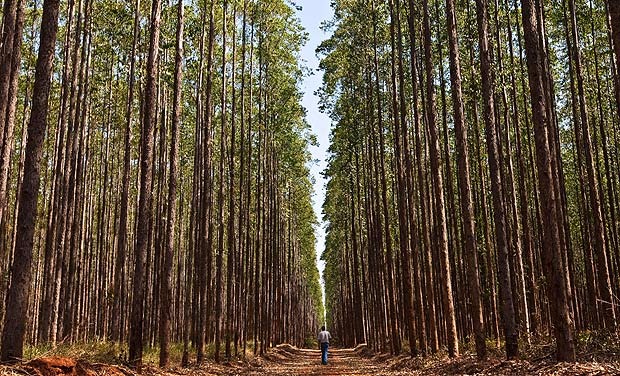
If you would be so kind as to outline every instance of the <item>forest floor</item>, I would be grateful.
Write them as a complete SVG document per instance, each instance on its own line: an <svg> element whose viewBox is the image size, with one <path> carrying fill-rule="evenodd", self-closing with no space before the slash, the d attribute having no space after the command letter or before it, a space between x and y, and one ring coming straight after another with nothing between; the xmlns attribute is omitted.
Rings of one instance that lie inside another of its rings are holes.
<svg viewBox="0 0 620 376"><path fill-rule="evenodd" d="M578 363L558 363L553 361L550 353L540 356L549 349L539 353L538 357L527 360L506 361L498 354L492 354L487 361L478 362L472 354L467 353L455 359L449 359L445 356L417 357L404 356L395 357L385 354L375 355L363 345L353 349L330 349L329 354L329 364L325 366L320 363L320 350L299 349L289 345L280 345L263 356L243 361L232 361L218 364L210 362L188 368L177 367L162 369L148 365L142 369L142 375L182 376L187 375L205 376L212 375L246 375L250 376L267 375L279 376L310 375L323 375L327 376L350 375L501 375L620 375L620 355L607 353L603 357L592 353L581 355ZM59 376L63 375L82 376L134 376L138 374L123 366L106 364L66 357L54 356L40 358L12 367L0 367L0 376L8 375Z"/></svg>

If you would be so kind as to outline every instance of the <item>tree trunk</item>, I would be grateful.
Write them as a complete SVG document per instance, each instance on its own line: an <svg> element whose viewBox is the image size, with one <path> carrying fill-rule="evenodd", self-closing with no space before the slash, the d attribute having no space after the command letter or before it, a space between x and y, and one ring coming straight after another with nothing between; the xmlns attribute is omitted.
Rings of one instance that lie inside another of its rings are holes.
<svg viewBox="0 0 620 376"><path fill-rule="evenodd" d="M501 309L504 325L504 332L506 340L506 355L509 360L518 357L518 334L516 330L516 321L513 302L506 227L506 210L500 171L498 143L498 139L496 131L493 92L493 86L488 38L488 29L486 0L477 0L477 10L478 28L481 63L482 87L484 104L484 116L487 145L488 160L490 172L493 202L495 230L497 242L498 274L502 307Z"/></svg>
<svg viewBox="0 0 620 376"><path fill-rule="evenodd" d="M396 8L394 4L394 0L389 2L390 8L391 59L392 115L394 126L394 138L396 157L397 175L398 207L399 237L400 252L401 278L403 283L405 327L412 355L417 353L416 344L415 325L413 315L413 301L411 273L411 254L409 238L410 234L407 200L406 166L403 153L404 145L402 136L403 132L402 128L406 128L406 105L404 101L404 75L402 65L402 38L400 28L400 1L396 0ZM396 84L397 79L397 60L398 62L398 89ZM396 41L396 33L398 33L398 41ZM353 272L357 273L357 269Z"/></svg>
<svg viewBox="0 0 620 376"><path fill-rule="evenodd" d="M26 155L24 167L24 177L21 187L15 246L15 255L12 266L11 280L7 297L7 310L2 335L2 345L0 351L0 361L7 361L14 362L23 358L23 350L32 270L31 266L33 250L33 243L37 213L37 205L40 183L40 166L43 143L47 126L47 117L50 87L58 25L59 0L44 0L39 47L33 92L33 100L26 144Z"/></svg>
<svg viewBox="0 0 620 376"><path fill-rule="evenodd" d="M602 315L606 326L611 328L615 326L616 320L609 270L607 259L607 245L605 239L605 230L603 220L603 209L604 205L601 201L601 194L599 190L599 180L596 175L592 138L590 130L590 123L588 117L589 112L587 106L581 64L581 55L574 0L569 0L569 4L572 35L573 56L577 88L581 127L583 132L582 139L583 143L580 147L584 150L587 176L589 188L590 216L593 220L594 240L598 281L598 286L601 296Z"/></svg>
<svg viewBox="0 0 620 376"><path fill-rule="evenodd" d="M434 203L436 207L436 223L437 243L441 272L441 288L443 296L448 344L448 352L450 357L458 356L458 343L452 285L447 238L447 234L443 179L441 171L441 157L436 119L434 77L432 55L431 35L428 4L428 0L423 1L424 12L424 44L427 98L426 99L427 123L430 136L429 144L431 165L431 171L434 182Z"/></svg>
<svg viewBox="0 0 620 376"><path fill-rule="evenodd" d="M477 247L474 210L471 190L469 157L467 131L465 123L462 93L461 73L455 7L454 0L446 0L447 27L449 42L449 51L451 86L454 122L456 137L458 175L461 211L465 245L464 249L470 295L472 303L471 308L471 317L473 324L477 357L480 361L486 358L486 347L485 332L481 301L481 293L478 272Z"/></svg>
<svg viewBox="0 0 620 376"><path fill-rule="evenodd" d="M124 133L123 175L117 242L117 251L115 264L114 287L114 295L115 299L112 314L112 323L111 331L113 340L123 341L124 335L124 317L121 313L123 310L123 301L122 292L125 279L125 273L127 245L127 227L129 211L129 193L131 154L131 126L133 114L133 103L135 87L135 69L136 51L138 42L140 26L140 0L136 0L134 6L134 23L132 48L130 60L130 70L128 79L129 85L128 97L126 107L126 115Z"/></svg>
<svg viewBox="0 0 620 376"><path fill-rule="evenodd" d="M530 87L530 97L532 107L536 149L536 159L541 197L543 225L544 223L542 256L543 260L543 269L548 280L547 291L552 322L557 343L557 360L575 362L575 346L572 319L570 315L565 273L562 263L558 225L560 220L556 215L557 200L553 186L553 175L551 169L551 151L547 134L551 129L547 115L541 64L542 64L536 13L532 0L522 0L523 25L527 58L527 64Z"/></svg>
<svg viewBox="0 0 620 376"><path fill-rule="evenodd" d="M25 0L11 0L5 2L3 13L3 39L0 43L3 47L0 56L0 180L0 223L3 227L0 231L2 237L6 236L6 225L7 221L6 214L8 202L7 195L9 175L9 169L13 144L16 108L18 96L18 85L21 57L22 33L23 35Z"/></svg>
<svg viewBox="0 0 620 376"><path fill-rule="evenodd" d="M222 70L221 105L221 120L219 154L219 182L217 203L218 205L218 240L216 260L215 302L215 351L214 358L217 363L220 359L220 355L223 303L223 264L224 242L225 223L224 208L225 204L224 197L224 166L226 154L226 136L227 118L226 113L227 99L226 95L227 91L227 74L226 70L227 66L226 50L227 42L227 15L228 1L224 0L222 24Z"/></svg>
<svg viewBox="0 0 620 376"><path fill-rule="evenodd" d="M129 360L132 365L139 369L142 365L144 313L146 281L145 272L149 242L149 229L152 219L152 203L153 199L152 184L154 131L156 121L157 93L157 70L159 46L161 11L161 0L153 0L151 13L149 50L146 71L146 84L144 92L144 117L142 125L141 138L140 188L138 205L135 259L135 265L133 279L133 293L132 297L129 342Z"/></svg>
<svg viewBox="0 0 620 376"><path fill-rule="evenodd" d="M174 242L176 234L176 210L177 188L179 176L179 139L182 111L182 87L183 73L182 69L183 49L184 6L183 1L179 0L178 5L176 44L172 124L170 147L170 172L168 184L168 219L166 231L166 243L163 258L163 272L161 276L160 294L160 356L159 363L160 367L166 367L169 361L169 350L171 318L172 271L174 252Z"/></svg>

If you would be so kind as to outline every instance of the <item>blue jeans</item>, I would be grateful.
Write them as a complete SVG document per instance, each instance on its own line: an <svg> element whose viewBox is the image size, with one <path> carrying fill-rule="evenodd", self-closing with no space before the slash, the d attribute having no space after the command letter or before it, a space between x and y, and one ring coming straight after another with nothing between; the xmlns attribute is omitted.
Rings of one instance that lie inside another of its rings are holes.
<svg viewBox="0 0 620 376"><path fill-rule="evenodd" d="M329 343L321 343L322 360L322 364L325 365L327 364L328 355L328 351Z"/></svg>

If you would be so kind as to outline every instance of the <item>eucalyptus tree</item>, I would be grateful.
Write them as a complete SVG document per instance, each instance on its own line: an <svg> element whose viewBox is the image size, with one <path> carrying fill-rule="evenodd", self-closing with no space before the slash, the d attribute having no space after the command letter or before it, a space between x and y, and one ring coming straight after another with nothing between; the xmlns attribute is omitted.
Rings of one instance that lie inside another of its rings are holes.
<svg viewBox="0 0 620 376"><path fill-rule="evenodd" d="M152 184L153 157L154 130L156 119L157 91L157 66L159 50L161 14L161 0L154 0L151 7L149 50L146 71L146 82L144 92L144 116L142 124L140 145L141 153L140 176L140 194L138 202L137 235L135 253L135 266L133 274L133 289L130 324L129 351L129 359L133 365L140 367L142 362L144 313L144 295L146 284L145 272L150 222L152 215L152 203L153 199Z"/></svg>
<svg viewBox="0 0 620 376"><path fill-rule="evenodd" d="M166 247L163 259L163 271L161 275L160 297L161 301L160 310L160 358L159 362L160 366L167 366L169 359L169 349L171 318L172 272L176 231L176 219L177 215L176 202L178 180L179 148L179 138L181 122L182 81L183 75L182 69L184 26L184 5L182 0L177 3L178 10L174 78L172 126L170 144L170 172L168 184L168 221L166 231Z"/></svg>
<svg viewBox="0 0 620 376"><path fill-rule="evenodd" d="M482 78L482 88L484 104L484 118L488 160L493 200L493 209L498 258L498 271L499 285L506 342L506 354L508 359L516 358L518 354L518 336L516 330L516 326L512 290L513 279L511 279L506 229L506 202L503 191L498 142L497 129L495 122L495 114L492 72L487 20L488 16L487 3L483 0L476 3L480 54L480 63Z"/></svg>
<svg viewBox="0 0 620 376"><path fill-rule="evenodd" d="M483 316L480 295L481 294L478 275L477 246L475 228L470 176L470 168L467 129L465 125L459 46L457 32L455 4L453 0L446 0L447 26L449 41L449 51L451 86L456 142L458 153L458 171L461 212L463 224L465 248L467 264L468 280L473 308L472 317L474 333L476 337L476 351L479 359L484 359L486 355L486 348Z"/></svg>
<svg viewBox="0 0 620 376"><path fill-rule="evenodd" d="M575 348L574 337L568 302L566 280L563 274L562 262L559 247L559 240L558 219L555 215L557 202L556 193L552 187L553 181L549 141L547 136L549 123L545 106L550 106L545 101L543 78L541 71L541 55L537 25L538 17L532 1L523 1L522 6L525 46L527 53L527 60L536 144L537 166L543 204L542 205L543 222L546 226L544 233L544 250L542 254L545 273L552 282L547 285L548 295L555 297L549 303L557 341L557 356L559 360L575 361Z"/></svg>
<svg viewBox="0 0 620 376"><path fill-rule="evenodd" d="M325 78L320 92L322 108L332 119L331 143L326 175L329 180L323 209L327 226L325 261L326 301L330 326L346 345L365 338L375 350L395 350L384 338L395 340L395 336L408 339L410 352L447 348L449 356L458 354L457 338L476 339L478 354L483 354L485 337L505 342L507 358L518 357L518 327L528 341L530 333L552 331L557 341L557 359L574 360L574 330L613 325L615 312L610 304L620 268L617 236L618 178L613 166L617 166L617 100L610 89L617 87L617 64L614 53L617 18L613 3L567 1L560 9L544 2L477 1L461 3L447 0L445 10L436 2L393 1L384 4L366 1L334 1L334 17L327 28L332 34L318 49ZM361 317L365 337L357 335L355 325L346 319L352 315ZM481 131L486 135L486 148L481 147ZM391 322L393 310L398 311L396 326ZM391 291L396 291L398 299L390 304ZM468 53L460 54L460 39ZM415 317L415 334L409 312ZM583 64L586 55L594 64ZM449 88L445 73L449 65ZM409 38L403 44L402 32Z"/></svg>
<svg viewBox="0 0 620 376"><path fill-rule="evenodd" d="M248 339L256 338L258 350L286 341L301 346L321 321L322 306L318 271L315 264L315 245L308 147L314 140L305 121L299 85L305 73L299 63L299 51L306 38L292 5L284 1L230 1L225 13L217 1L177 2L137 2L77 0L59 8L59 2L45 2L43 29L37 20L36 2L7 2L8 9L15 6L16 26L23 18L25 31L24 78L34 70L32 51L41 46L43 76L37 73L32 109L34 125L50 120L50 137L37 139L37 154L26 146L26 125L16 129L16 151L8 158L17 168L9 170L6 219L3 223L8 245L0 257L15 260L9 295L20 300L6 316L4 329L11 334L1 344L12 360L25 344L86 341L111 339L129 347L129 360L139 367L144 347L161 344L160 364L169 362L166 349L176 342L185 343L184 362L190 363L190 346L196 349L196 361L204 361L206 346L219 341L229 357L245 354ZM27 78L16 90L16 127L25 122L30 90ZM57 16L60 20L61 49L53 50L57 37L48 37ZM42 198L37 202L33 182L40 170ZM41 89L49 90L50 105L42 109L44 96ZM44 218L34 227L37 210ZM51 65L51 58L60 56L59 64ZM32 36L45 37L39 45Z"/></svg>
<svg viewBox="0 0 620 376"><path fill-rule="evenodd" d="M0 143L0 222L4 224L7 220L5 213L8 205L7 194L10 162L13 145L18 95L18 85L24 24L25 0L11 0L4 3L2 14L2 38L0 42L2 49L0 56ZM3 230L3 238L7 234Z"/></svg>
<svg viewBox="0 0 620 376"><path fill-rule="evenodd" d="M7 310L4 320L0 356L0 360L14 362L22 358L26 331L26 320L28 311L29 295L32 271L33 241L37 216L37 205L40 183L41 157L47 124L47 115L58 25L58 16L60 4L59 0L45 0L43 6L43 12L35 79L33 91L33 101L28 128L28 138L26 146L26 157L24 167L24 180L20 189L20 208L16 231L15 250L12 266L12 278L8 289L7 300Z"/></svg>

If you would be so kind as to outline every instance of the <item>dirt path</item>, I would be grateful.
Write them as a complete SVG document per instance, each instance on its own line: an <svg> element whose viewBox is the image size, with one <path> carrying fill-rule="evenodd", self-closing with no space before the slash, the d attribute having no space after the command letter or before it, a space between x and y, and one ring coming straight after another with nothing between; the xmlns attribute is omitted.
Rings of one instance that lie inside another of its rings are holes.
<svg viewBox="0 0 620 376"><path fill-rule="evenodd" d="M41 358L13 366L0 366L0 375L65 376L191 376L247 376L269 375L276 376L329 376L362 375L385 376L418 375L422 376L455 375L579 375L620 375L620 364L617 357L601 359L584 359L577 363L555 363L551 356L533 361L524 360L506 361L501 354L492 357L486 361L480 362L471 354L465 354L453 360L443 356L418 357L414 358L404 355L393 357L388 354L374 354L363 345L355 349L331 349L329 353L329 365L321 365L320 351L316 350L299 349L289 345L279 345L261 357L221 363L207 362L186 368L174 367L163 369L146 364L141 374L122 366L96 363L69 358L57 357Z"/></svg>
<svg viewBox="0 0 620 376"><path fill-rule="evenodd" d="M550 359L531 362L526 360L506 361L501 357L494 357L479 363L471 353L451 360L445 357L413 358L406 356L392 357L386 354L373 356L365 347L354 349L331 349L329 353L329 362L327 366L321 365L320 350L298 349L289 345L280 345L265 355L259 364L252 364L251 367L227 373L229 375L265 375L282 376L305 375L371 375L375 376L412 375L428 376L449 375L552 375L620 375L620 369L617 361L600 363L595 361L572 363L556 363Z"/></svg>
<svg viewBox="0 0 620 376"><path fill-rule="evenodd" d="M280 347L275 351L267 355L264 363L248 371L243 375L277 375L281 376L296 375L319 375L323 376L348 375L376 375L385 374L386 366L367 357L362 356L360 352L353 349L329 349L328 365L321 365L321 352L317 350L298 349L290 347ZM389 375L404 374L411 374L409 373L400 373L391 371Z"/></svg>

